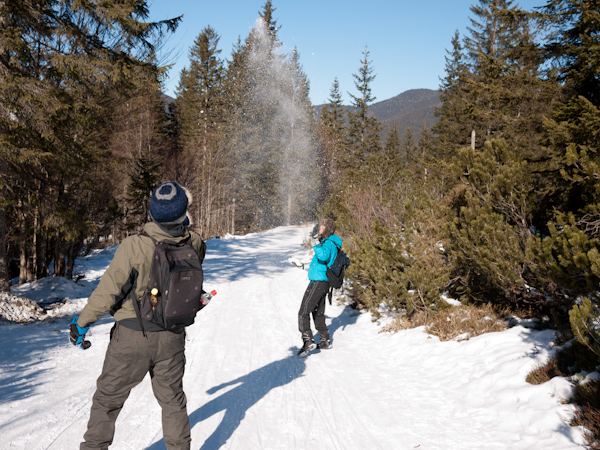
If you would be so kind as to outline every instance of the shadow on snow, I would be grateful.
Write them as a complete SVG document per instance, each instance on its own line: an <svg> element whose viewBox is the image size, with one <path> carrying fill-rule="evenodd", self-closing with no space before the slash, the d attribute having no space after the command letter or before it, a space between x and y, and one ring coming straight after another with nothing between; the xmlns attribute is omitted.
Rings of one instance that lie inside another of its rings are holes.
<svg viewBox="0 0 600 450"><path fill-rule="evenodd" d="M294 347L289 350L293 353L286 358L271 363L236 379L211 388L206 392L212 395L229 386L239 384L239 385L215 398L194 411L189 415L191 428L219 412L225 411L225 415L216 429L205 441L199 449L204 450L212 450L221 448L233 434L244 418L248 410L263 398L272 390L285 385L302 376L306 367L305 358L300 358L295 355L298 348ZM148 447L148 450L157 450L166 448L163 439Z"/></svg>

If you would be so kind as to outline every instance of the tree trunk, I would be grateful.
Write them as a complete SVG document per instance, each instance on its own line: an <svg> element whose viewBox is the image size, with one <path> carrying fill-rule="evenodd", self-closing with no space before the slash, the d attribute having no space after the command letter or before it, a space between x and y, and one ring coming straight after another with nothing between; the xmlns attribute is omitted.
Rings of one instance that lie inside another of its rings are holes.
<svg viewBox="0 0 600 450"><path fill-rule="evenodd" d="M53 276L65 276L65 261L66 257L60 237L60 235L57 231L55 239L56 239L55 245L54 258L54 267Z"/></svg>
<svg viewBox="0 0 600 450"><path fill-rule="evenodd" d="M20 238L19 244L20 256L20 262L19 281L19 285L25 284L27 281L27 261L26 244L26 240L24 235L22 234Z"/></svg>
<svg viewBox="0 0 600 450"><path fill-rule="evenodd" d="M39 206L36 205L34 211L34 223L33 232L32 255L32 276L31 281L37 280L39 272L39 249L38 240L39 218Z"/></svg>
<svg viewBox="0 0 600 450"><path fill-rule="evenodd" d="M19 285L26 283L27 279L27 230L26 223L25 208L21 200L19 200L18 205L19 216L20 220L19 229L19 242L20 262Z"/></svg>
<svg viewBox="0 0 600 450"><path fill-rule="evenodd" d="M9 274L7 257L6 238L6 213L4 209L0 207L0 292L9 290ZM7 23L7 15L4 11L6 4L6 0L0 0L0 29L4 30ZM0 174L5 174L7 169L6 161L0 156ZM7 192L5 186L0 185L0 201L4 200ZM1 46L0 46L0 54L6 58L7 50Z"/></svg>
<svg viewBox="0 0 600 450"><path fill-rule="evenodd" d="M232 206L231 225L231 232L232 236L235 235L235 213L236 201L234 197Z"/></svg>
<svg viewBox="0 0 600 450"><path fill-rule="evenodd" d="M9 281L8 264L6 252L6 217L4 209L0 208L0 292L9 290ZM0 190L0 199L4 197L5 193L5 189Z"/></svg>
<svg viewBox="0 0 600 450"><path fill-rule="evenodd" d="M79 251L80 246L72 243L69 247L68 255L66 265L66 276L69 280L73 278L74 263L76 258Z"/></svg>

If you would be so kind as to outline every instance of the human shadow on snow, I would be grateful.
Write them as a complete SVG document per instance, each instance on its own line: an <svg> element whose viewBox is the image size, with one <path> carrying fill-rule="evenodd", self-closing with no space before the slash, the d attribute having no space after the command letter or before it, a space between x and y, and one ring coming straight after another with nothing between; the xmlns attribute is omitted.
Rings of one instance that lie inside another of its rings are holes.
<svg viewBox="0 0 600 450"><path fill-rule="evenodd" d="M248 374L210 389L206 392L212 395L229 386L239 385L205 404L190 414L190 424L192 428L199 423L220 412L225 411L225 414L219 425L201 446L199 450L215 450L221 448L233 434L244 418L247 411L272 390L283 386L302 376L306 367L306 358L296 356L299 347L292 347L290 356L266 365ZM334 317L328 327L332 341L336 332L356 322L360 313L347 305L338 316ZM149 450L162 450L166 447L162 439L146 449Z"/></svg>
<svg viewBox="0 0 600 450"><path fill-rule="evenodd" d="M233 434L240 424L248 410L268 394L272 390L283 386L302 376L306 367L306 358L296 357L297 347L293 347L289 350L293 353L286 358L276 361L236 379L211 388L206 392L212 395L229 386L240 384L215 398L194 411L189 416L191 428L203 421L220 412L225 411L224 416L216 429L203 443L199 450L215 450L221 448ZM151 445L147 450L157 450L165 448L164 439Z"/></svg>
<svg viewBox="0 0 600 450"><path fill-rule="evenodd" d="M357 322L358 317L361 313L357 310L347 305L346 305L342 311L338 316L332 318L331 323L327 325L330 335L331 340L333 341L335 333L340 329L344 330L346 326L354 324Z"/></svg>
<svg viewBox="0 0 600 450"><path fill-rule="evenodd" d="M4 344L0 347L0 404L23 400L35 394L45 382L45 373L52 373L52 364L45 368L43 367L56 358L54 350L60 347L68 347L72 350L74 358L81 349L74 348L69 341L68 327L72 317L64 317L56 320L20 325L7 324L0 334ZM97 324L102 324L113 319L105 315ZM13 334L9 330L14 330Z"/></svg>

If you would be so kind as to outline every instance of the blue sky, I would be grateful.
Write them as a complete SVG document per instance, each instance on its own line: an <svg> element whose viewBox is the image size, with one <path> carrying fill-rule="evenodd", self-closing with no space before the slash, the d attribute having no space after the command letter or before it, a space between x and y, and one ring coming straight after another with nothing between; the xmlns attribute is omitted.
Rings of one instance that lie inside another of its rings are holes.
<svg viewBox="0 0 600 450"><path fill-rule="evenodd" d="M470 6L480 2L472 0L273 0L274 15L281 28L278 34L284 50L289 53L294 46L298 48L301 65L309 80L311 101L315 105L327 102L334 79L338 78L344 103L349 104L351 100L348 93L357 94L352 74L358 73L363 52L367 46L376 78L372 84L372 93L378 101L389 99L407 90L421 88L437 89L444 72L446 49L450 49L452 37L456 29L464 36L470 23ZM173 64L165 84L165 93L174 97L181 70L189 65L188 56L189 48L202 29L209 25L221 36L219 44L222 59L229 60L233 46L240 36L243 41L255 24L265 0L149 0L150 20L156 20L185 15L176 33L170 37L163 51L163 63ZM528 10L546 4L545 0L521 0L513 2Z"/></svg>

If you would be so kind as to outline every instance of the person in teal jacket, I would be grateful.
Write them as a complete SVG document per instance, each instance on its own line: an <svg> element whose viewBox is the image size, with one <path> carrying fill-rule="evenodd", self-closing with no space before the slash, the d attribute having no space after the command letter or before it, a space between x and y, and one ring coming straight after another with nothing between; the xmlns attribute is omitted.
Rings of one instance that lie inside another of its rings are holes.
<svg viewBox="0 0 600 450"><path fill-rule="evenodd" d="M318 242L313 247L314 255L308 271L309 284L304 294L298 315L299 330L303 340L303 345L297 354L302 357L315 348L328 349L332 347L328 330L325 323L325 311L326 297L329 290L329 282L327 276L327 267L331 265L336 258L338 250L342 245L342 240L335 233L336 226L334 221L330 219L322 219L318 225ZM310 322L311 313L320 339L318 346L314 341Z"/></svg>

